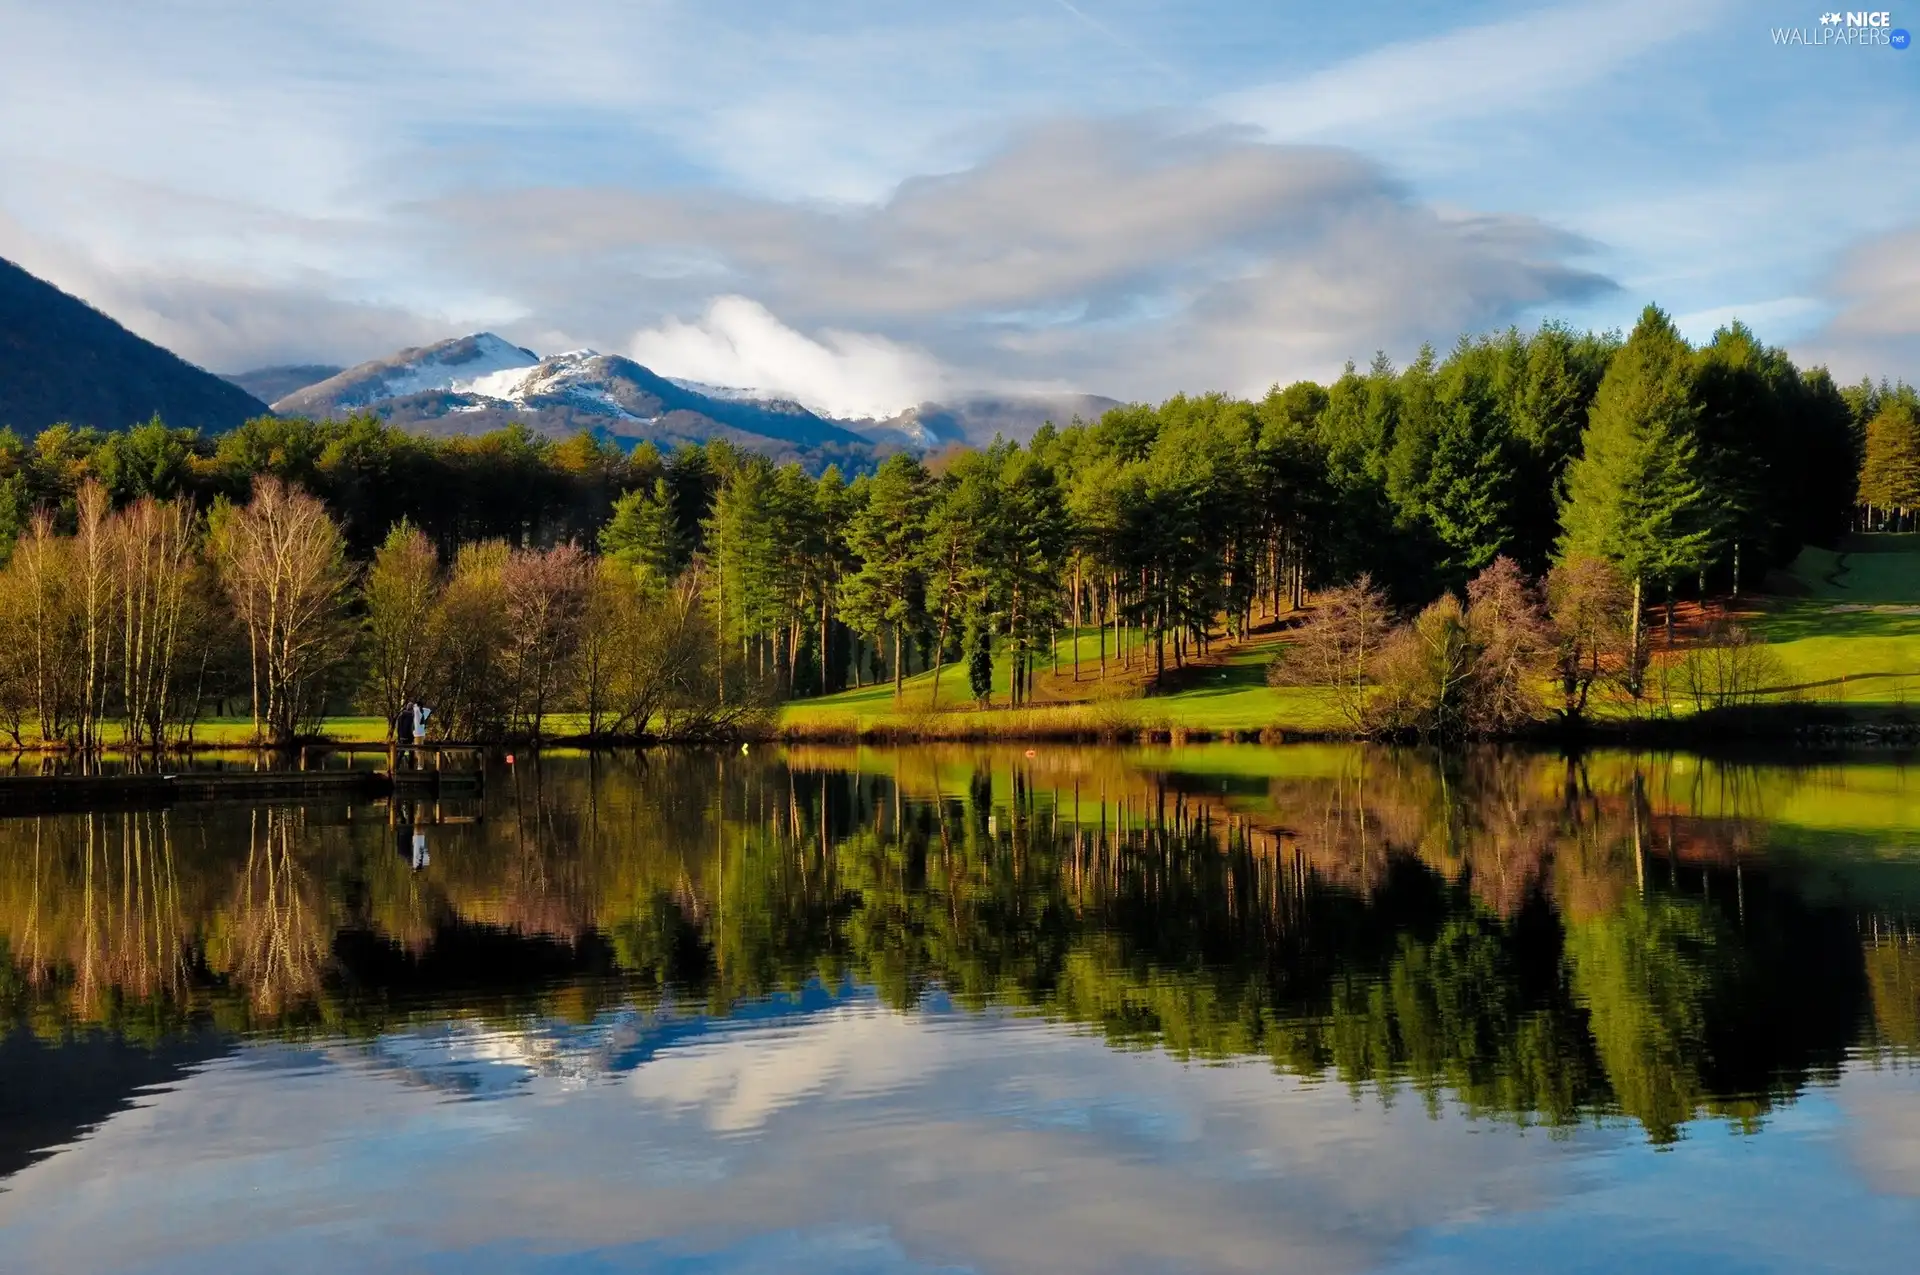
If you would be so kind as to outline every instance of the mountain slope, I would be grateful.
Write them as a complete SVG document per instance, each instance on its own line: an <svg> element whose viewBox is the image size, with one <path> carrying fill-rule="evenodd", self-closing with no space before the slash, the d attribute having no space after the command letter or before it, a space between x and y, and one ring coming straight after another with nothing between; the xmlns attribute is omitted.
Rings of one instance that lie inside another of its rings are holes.
<svg viewBox="0 0 1920 1275"><path fill-rule="evenodd" d="M324 417L342 415L391 400L417 394L460 390L479 378L508 369L531 367L539 357L488 332L441 341L431 346L405 349L391 356L362 363L275 400L274 409L284 414Z"/></svg>
<svg viewBox="0 0 1920 1275"><path fill-rule="evenodd" d="M120 430L158 415L168 424L221 432L266 412L266 405L244 390L139 337L98 310L0 258L0 425L31 433L60 422Z"/></svg>
<svg viewBox="0 0 1920 1275"><path fill-rule="evenodd" d="M319 364L292 364L257 368L245 372L221 374L222 378L264 402L271 403L341 373L343 369L337 365Z"/></svg>

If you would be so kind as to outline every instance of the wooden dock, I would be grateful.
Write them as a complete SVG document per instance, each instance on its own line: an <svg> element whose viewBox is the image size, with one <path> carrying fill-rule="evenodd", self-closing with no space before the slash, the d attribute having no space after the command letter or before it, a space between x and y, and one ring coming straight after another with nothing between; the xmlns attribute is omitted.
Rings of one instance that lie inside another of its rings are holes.
<svg viewBox="0 0 1920 1275"><path fill-rule="evenodd" d="M264 801L294 799L373 800L388 797L480 796L485 790L484 770L438 769L427 770L319 769L308 770L194 771L106 775L0 776L0 816L92 809L149 808L196 801Z"/></svg>

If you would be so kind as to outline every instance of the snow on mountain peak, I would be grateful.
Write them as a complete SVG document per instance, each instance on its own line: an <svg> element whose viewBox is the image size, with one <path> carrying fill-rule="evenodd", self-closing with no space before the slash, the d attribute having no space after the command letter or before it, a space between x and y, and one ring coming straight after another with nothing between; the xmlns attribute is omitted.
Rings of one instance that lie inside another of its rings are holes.
<svg viewBox="0 0 1920 1275"><path fill-rule="evenodd" d="M417 356L397 365L386 373L377 392L379 397L392 397L438 390L462 392L479 380L491 380L517 370L523 373L539 362L538 356L491 333L484 332L436 344L419 352Z"/></svg>

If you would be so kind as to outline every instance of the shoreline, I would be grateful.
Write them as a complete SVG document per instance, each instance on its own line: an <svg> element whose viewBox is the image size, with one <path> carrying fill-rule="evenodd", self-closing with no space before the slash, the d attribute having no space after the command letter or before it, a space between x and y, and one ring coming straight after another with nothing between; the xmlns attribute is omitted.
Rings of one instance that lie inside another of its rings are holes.
<svg viewBox="0 0 1920 1275"><path fill-rule="evenodd" d="M772 722L721 733L686 737L568 733L543 737L515 736L486 741L441 740L397 751L432 756L548 749L610 750L661 747L714 748L743 744L912 745L962 743L1124 745L1234 744L1268 746L1310 743L1551 746L1576 751L1594 747L1647 746L1722 750L1735 742L1813 748L1920 745L1920 712L1898 705L1859 706L1792 704L1717 709L1677 718L1614 719L1567 724L1551 721L1503 736L1450 740L1364 733L1323 726L1277 724L1255 728L1189 724L1166 718L1151 721L1085 720L1078 714L1011 710L909 716L909 720L868 719ZM86 755L69 746L35 745L0 750L18 764L25 759L89 756L134 759L235 754L284 757L368 754L384 756L393 750L385 743L328 734L277 745L250 741L195 741L158 750L111 744Z"/></svg>

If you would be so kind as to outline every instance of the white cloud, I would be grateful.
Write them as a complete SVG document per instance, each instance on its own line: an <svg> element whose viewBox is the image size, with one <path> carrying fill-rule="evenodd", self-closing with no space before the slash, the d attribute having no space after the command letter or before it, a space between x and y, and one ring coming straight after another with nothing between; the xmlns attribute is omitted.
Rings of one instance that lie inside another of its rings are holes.
<svg viewBox="0 0 1920 1275"><path fill-rule="evenodd" d="M824 328L815 339L786 326L764 306L745 297L729 295L714 299L701 318L691 323L673 319L635 334L630 347L633 358L666 374L723 386L779 391L816 411L843 418L885 417L939 395L948 378L936 360L922 351L870 334Z"/></svg>
<svg viewBox="0 0 1920 1275"><path fill-rule="evenodd" d="M1862 243L1846 253L1824 289L1834 315L1828 323L1797 345L1796 353L1806 360L1825 362L1843 381L1865 376L1894 378L1920 384L1920 225L1913 225Z"/></svg>
<svg viewBox="0 0 1920 1275"><path fill-rule="evenodd" d="M1449 31L1433 38L1385 45L1295 80L1234 92L1215 103L1226 116L1257 124L1274 137L1293 139L1349 135L1383 126L1419 128L1550 99L1566 101L1571 88L1603 78L1647 51L1706 30L1729 9L1728 0L1592 0L1523 14L1495 23Z"/></svg>
<svg viewBox="0 0 1920 1275"><path fill-rule="evenodd" d="M605 190L539 190L447 200L422 210L451 261L565 328L600 331L638 296L659 309L633 349L664 373L784 389L807 401L860 411L903 406L942 383L984 389L1040 384L1154 399L1185 388L1257 392L1276 379L1325 374L1382 346L1397 352L1608 291L1611 282L1577 264L1592 245L1528 217L1443 211L1414 198L1377 165L1340 148L1270 144L1230 130L1179 130L1155 121L1065 121L1037 127L966 171L905 182L887 202L868 208L828 210L736 196L639 194Z"/></svg>

